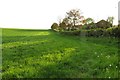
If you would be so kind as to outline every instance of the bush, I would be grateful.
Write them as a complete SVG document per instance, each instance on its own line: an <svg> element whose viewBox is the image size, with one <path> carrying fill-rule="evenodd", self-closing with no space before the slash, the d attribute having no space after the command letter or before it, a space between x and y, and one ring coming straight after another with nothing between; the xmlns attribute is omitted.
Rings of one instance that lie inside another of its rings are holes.
<svg viewBox="0 0 120 80"><path fill-rule="evenodd" d="M89 29L93 29L97 28L96 24L94 23L91 23L83 26L86 26L83 28L88 30Z"/></svg>
<svg viewBox="0 0 120 80"><path fill-rule="evenodd" d="M80 35L81 31L64 31L59 33L62 33L60 34L71 35Z"/></svg>
<svg viewBox="0 0 120 80"><path fill-rule="evenodd" d="M112 37L120 37L120 27L109 27L111 28L104 29L100 28L94 29L86 30L86 36L90 36L99 37L105 36Z"/></svg>
<svg viewBox="0 0 120 80"><path fill-rule="evenodd" d="M120 27L110 27L112 28L108 28L107 30L110 34L110 36L115 37L120 37Z"/></svg>
<svg viewBox="0 0 120 80"><path fill-rule="evenodd" d="M59 31L59 27L57 23L53 23L51 27L51 29L55 31Z"/></svg>
<svg viewBox="0 0 120 80"><path fill-rule="evenodd" d="M107 29L106 28L106 33L109 34L107 35L111 37L112 35L112 27Z"/></svg>
<svg viewBox="0 0 120 80"><path fill-rule="evenodd" d="M102 36L109 37L120 37L120 27L112 27L105 29L99 28L86 30L74 31L65 31L61 32L62 34L71 35L77 35L91 37L91 36L96 37L104 37Z"/></svg>
<svg viewBox="0 0 120 80"><path fill-rule="evenodd" d="M89 29L91 30L86 30L86 36L91 36L98 37L103 36L104 30L105 29Z"/></svg>

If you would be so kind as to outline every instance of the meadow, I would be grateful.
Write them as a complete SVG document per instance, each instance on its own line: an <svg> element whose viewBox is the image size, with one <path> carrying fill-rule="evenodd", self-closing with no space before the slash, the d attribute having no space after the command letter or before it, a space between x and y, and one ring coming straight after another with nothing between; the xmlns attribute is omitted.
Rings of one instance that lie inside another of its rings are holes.
<svg viewBox="0 0 120 80"><path fill-rule="evenodd" d="M118 78L118 74L120 71L118 71L118 64L119 66L118 59L118 39L114 38L106 37L98 37L100 38L93 37L75 36L65 35L49 30L39 30L19 29L2 29L2 77L5 78Z"/></svg>

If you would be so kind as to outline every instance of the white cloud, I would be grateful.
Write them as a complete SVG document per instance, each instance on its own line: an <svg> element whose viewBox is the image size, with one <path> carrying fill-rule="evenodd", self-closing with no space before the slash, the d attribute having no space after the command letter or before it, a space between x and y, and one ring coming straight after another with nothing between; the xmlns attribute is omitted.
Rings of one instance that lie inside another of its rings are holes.
<svg viewBox="0 0 120 80"><path fill-rule="evenodd" d="M60 17L64 17L66 12L67 11L71 9L76 8L80 9L85 17L91 17L97 21L101 20L102 19L107 19L108 16L114 16L115 18L114 24L117 24L118 12L118 0L1 0L0 3L0 27L4 27L19 28L32 28L45 29L49 29L52 23L54 22L58 22L58 18Z"/></svg>

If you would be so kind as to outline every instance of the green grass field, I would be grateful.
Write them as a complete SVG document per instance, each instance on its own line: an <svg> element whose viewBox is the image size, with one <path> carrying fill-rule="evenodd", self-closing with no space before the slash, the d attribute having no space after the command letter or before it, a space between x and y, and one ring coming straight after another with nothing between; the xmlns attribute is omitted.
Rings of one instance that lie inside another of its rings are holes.
<svg viewBox="0 0 120 80"><path fill-rule="evenodd" d="M48 30L33 30L13 29L2 29L2 77L5 78L56 78L118 78L118 40L114 38L102 37L102 38L74 36L62 35L59 33Z"/></svg>

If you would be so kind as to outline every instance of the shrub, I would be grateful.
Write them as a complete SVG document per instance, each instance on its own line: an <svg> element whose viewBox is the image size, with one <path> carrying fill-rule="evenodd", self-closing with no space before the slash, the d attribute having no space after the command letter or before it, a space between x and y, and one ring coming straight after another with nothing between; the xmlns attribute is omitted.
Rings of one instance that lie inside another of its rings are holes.
<svg viewBox="0 0 120 80"><path fill-rule="evenodd" d="M119 37L120 37L120 27L113 27L112 30L112 36Z"/></svg>
<svg viewBox="0 0 120 80"><path fill-rule="evenodd" d="M90 36L99 37L105 36L112 37L120 37L120 27L109 27L111 28L104 29L100 28L94 29L86 30L86 36Z"/></svg>
<svg viewBox="0 0 120 80"><path fill-rule="evenodd" d="M59 27L57 23L53 23L51 27L52 30L59 31Z"/></svg>
<svg viewBox="0 0 120 80"><path fill-rule="evenodd" d="M96 37L104 37L102 36L111 37L120 37L120 27L112 27L105 29L99 28L86 30L82 29L84 30L74 31L65 31L61 32L62 34L71 35L77 35L91 37L91 36Z"/></svg>
<svg viewBox="0 0 120 80"><path fill-rule="evenodd" d="M61 34L70 35L80 35L81 31L65 31L61 32Z"/></svg>
<svg viewBox="0 0 120 80"><path fill-rule="evenodd" d="M96 29L96 31L95 35L98 35L95 37L103 36L103 35L105 31L104 30L106 29Z"/></svg>
<svg viewBox="0 0 120 80"><path fill-rule="evenodd" d="M107 32L108 36L112 36L112 27L107 29L106 30L106 34Z"/></svg>
<svg viewBox="0 0 120 80"><path fill-rule="evenodd" d="M91 23L86 25L85 24L85 29L93 29L97 28L96 24L95 23Z"/></svg>
<svg viewBox="0 0 120 80"><path fill-rule="evenodd" d="M103 36L104 30L102 29L89 29L91 30L86 30L86 36L91 36L98 37Z"/></svg>

